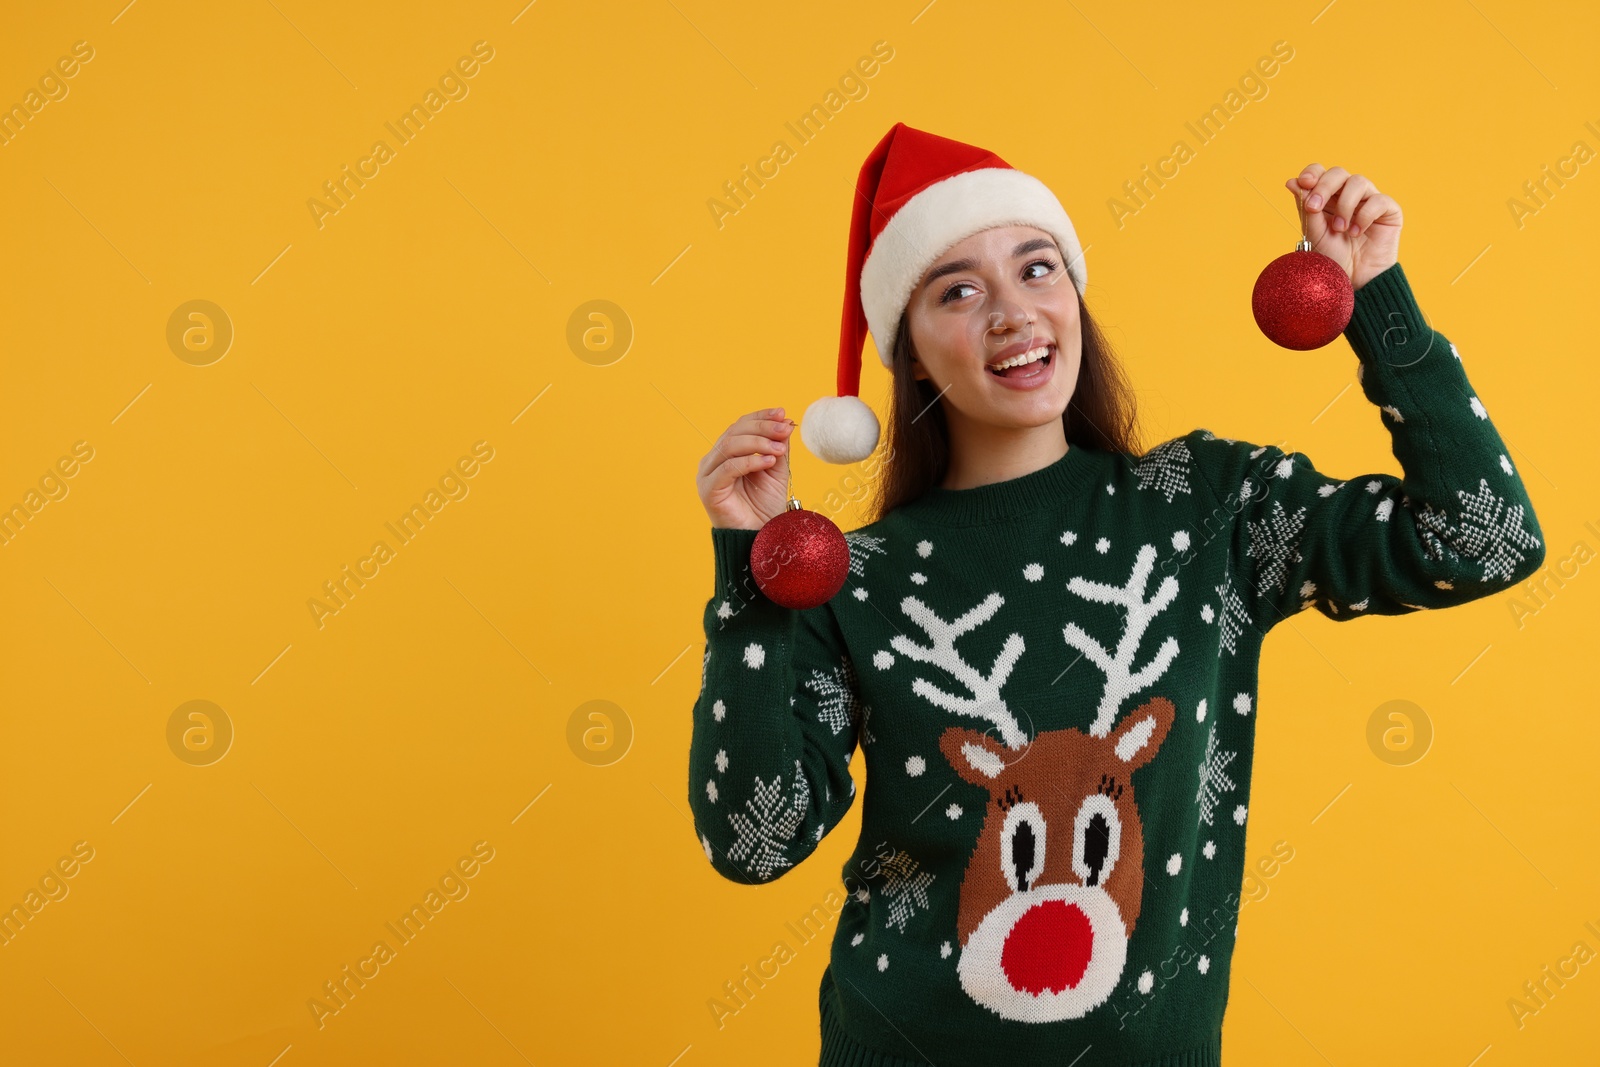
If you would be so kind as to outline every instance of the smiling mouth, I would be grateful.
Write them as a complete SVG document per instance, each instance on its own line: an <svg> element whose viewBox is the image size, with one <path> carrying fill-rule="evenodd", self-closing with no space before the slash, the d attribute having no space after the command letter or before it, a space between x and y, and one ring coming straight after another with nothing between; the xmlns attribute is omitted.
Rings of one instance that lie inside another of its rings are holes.
<svg viewBox="0 0 1600 1067"><path fill-rule="evenodd" d="M1025 354L1003 361L998 365L988 367L988 372L1000 377L1017 378L1027 378L1041 373L1048 366L1056 351L1054 343L1040 348L1036 348Z"/></svg>

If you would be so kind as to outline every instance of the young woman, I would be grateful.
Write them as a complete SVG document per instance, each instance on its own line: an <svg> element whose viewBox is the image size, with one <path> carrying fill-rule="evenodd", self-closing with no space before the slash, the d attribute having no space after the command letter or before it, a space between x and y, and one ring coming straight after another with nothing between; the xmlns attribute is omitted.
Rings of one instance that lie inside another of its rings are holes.
<svg viewBox="0 0 1600 1067"><path fill-rule="evenodd" d="M1364 394L1378 409L1405 475L1328 476L1300 454L1195 430L1139 452L1131 394L1083 301L1082 249L1053 194L988 152L896 124L863 165L853 222L838 395L812 405L801 428L807 445L826 460L856 462L876 453L877 422L855 396L865 326L893 376L891 414L873 522L849 534L850 577L831 602L806 611L782 608L759 593L748 570L754 532L784 508L793 422L777 407L738 418L699 464L698 489L712 525L716 591L703 613L707 645L689 755L690 797L702 850L716 873L738 882L770 882L805 858L854 802L850 760L859 745L868 763L861 840L807 938L836 923L819 994L822 1064L885 1067L1033 1062L1206 1067L1217 1064L1244 868L1268 850L1245 851L1259 655L1266 630L1307 607L1338 621L1448 607L1504 590L1537 570L1545 551L1527 492L1450 342L1425 322L1398 261L1401 208L1365 177L1313 163L1289 182L1307 239L1348 273L1357 292L1347 336ZM770 974L751 974L711 1004L719 1018L742 1009ZM800 946L775 945L773 966Z"/></svg>

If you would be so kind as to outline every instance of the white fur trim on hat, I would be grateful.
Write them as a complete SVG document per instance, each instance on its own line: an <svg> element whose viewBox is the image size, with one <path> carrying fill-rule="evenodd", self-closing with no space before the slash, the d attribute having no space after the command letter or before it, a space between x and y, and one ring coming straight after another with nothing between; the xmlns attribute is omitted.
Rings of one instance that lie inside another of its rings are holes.
<svg viewBox="0 0 1600 1067"><path fill-rule="evenodd" d="M1082 295L1087 280L1081 245L1070 220L1054 193L1039 179L1013 168L988 167L953 175L921 190L894 213L875 240L862 269L860 285L862 303L876 348L884 365L891 366L892 347L901 315L921 275L953 244L982 230L1004 225L1031 225L1049 232L1059 245L1074 283Z"/></svg>
<svg viewBox="0 0 1600 1067"><path fill-rule="evenodd" d="M870 456L876 447L880 433L879 423L872 409L856 396L826 396L815 401L805 410L800 426L803 443L814 455L828 463L845 464L858 462Z"/></svg>

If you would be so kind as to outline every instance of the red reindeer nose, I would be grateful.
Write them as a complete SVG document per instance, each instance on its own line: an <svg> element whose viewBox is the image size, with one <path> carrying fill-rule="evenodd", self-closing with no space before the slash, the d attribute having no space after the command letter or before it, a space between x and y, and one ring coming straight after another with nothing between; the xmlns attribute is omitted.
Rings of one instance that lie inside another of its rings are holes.
<svg viewBox="0 0 1600 1067"><path fill-rule="evenodd" d="M1019 918L1007 936L1001 955L1001 967L1015 989L1037 995L1047 991L1056 993L1076 986L1084 975L1093 953L1093 933L1088 917L1079 906L1058 900L1049 900L1032 907Z"/></svg>

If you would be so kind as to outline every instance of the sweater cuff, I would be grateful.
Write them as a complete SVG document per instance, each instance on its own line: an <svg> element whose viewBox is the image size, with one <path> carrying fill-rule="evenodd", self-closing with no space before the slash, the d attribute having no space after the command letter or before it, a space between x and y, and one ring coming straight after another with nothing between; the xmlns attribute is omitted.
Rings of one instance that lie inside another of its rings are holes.
<svg viewBox="0 0 1600 1067"><path fill-rule="evenodd" d="M1424 319L1401 265L1398 261L1371 279L1355 292L1353 313L1344 333L1358 356L1364 362L1380 362L1388 366L1406 366L1419 360L1435 342L1432 329Z"/></svg>
<svg viewBox="0 0 1600 1067"><path fill-rule="evenodd" d="M758 530L711 527L715 564L716 591L720 595L726 595L728 591L742 586L748 583L753 586L753 578L750 573L749 563L750 553Z"/></svg>

